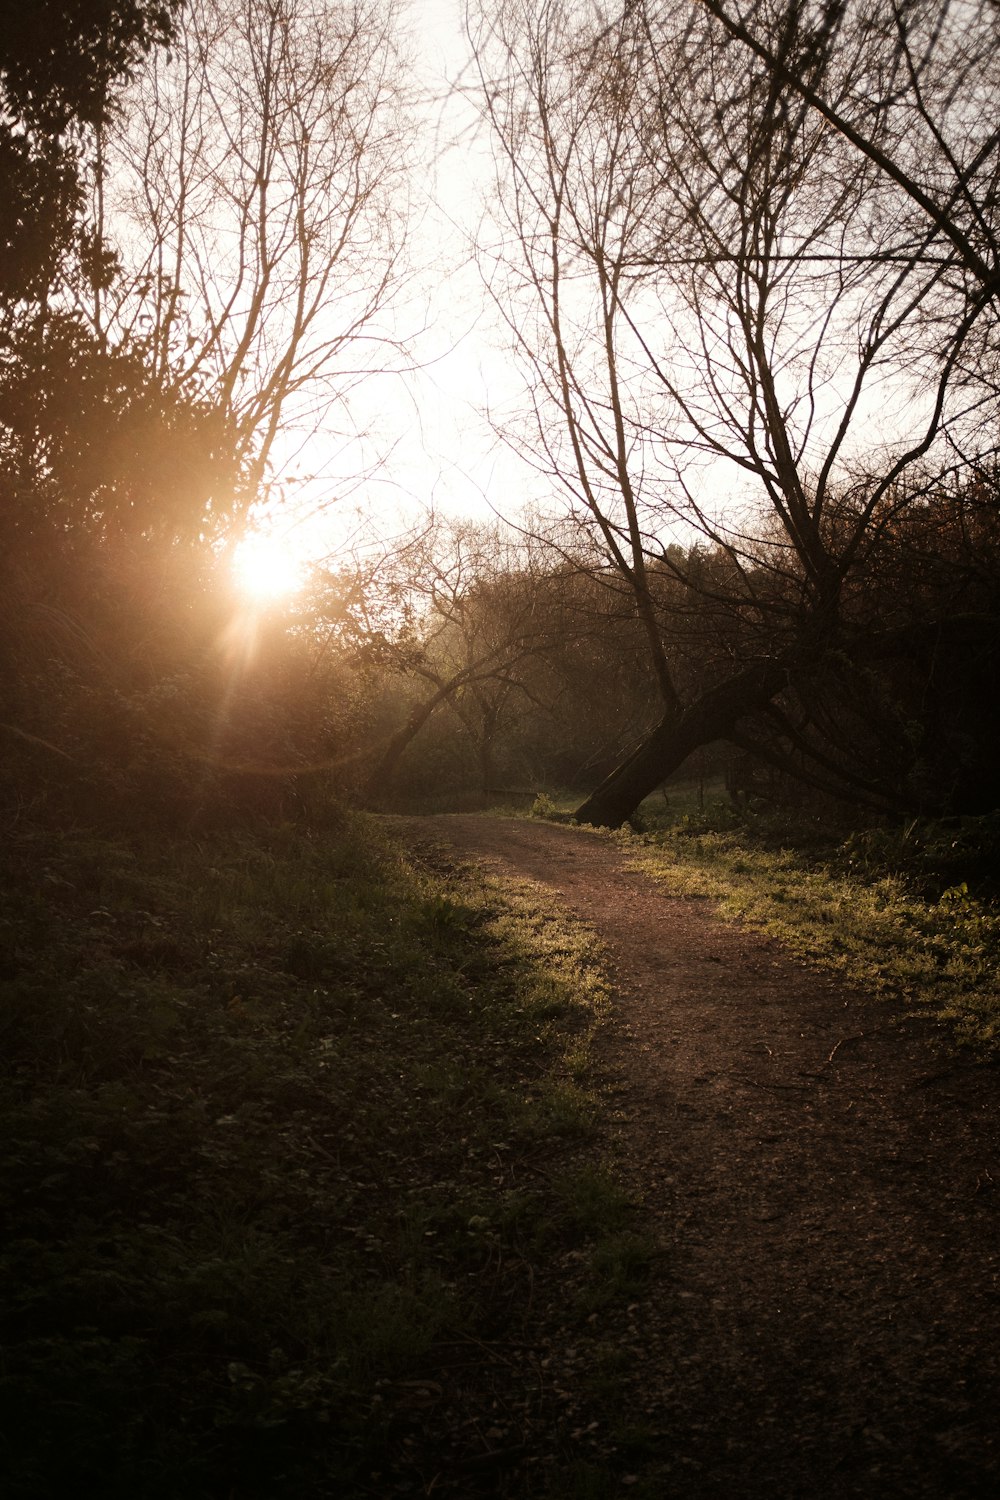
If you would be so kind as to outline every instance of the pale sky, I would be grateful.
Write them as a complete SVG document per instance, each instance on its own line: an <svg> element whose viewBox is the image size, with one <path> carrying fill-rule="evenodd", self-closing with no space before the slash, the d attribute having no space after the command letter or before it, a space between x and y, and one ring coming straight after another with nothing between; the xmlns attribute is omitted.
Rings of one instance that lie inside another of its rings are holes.
<svg viewBox="0 0 1000 1500"><path fill-rule="evenodd" d="M521 386L470 250L483 200L489 192L492 163L488 139L471 102L462 97L461 84L475 84L462 24L463 0L409 0L408 13L420 94L423 137L417 144L422 178L415 182L411 257L417 272L414 292L398 319L400 332L418 332L412 343L414 368L405 374L373 378L354 404L364 423L372 428L371 450L392 449L378 476L343 503L338 499L313 534L337 547L355 505L386 520L389 528L430 507L452 516L490 517L495 510L508 515L541 496L543 482L497 440L484 414L487 408L500 415L520 402ZM350 471L349 449L340 461ZM310 522L299 531L314 532Z"/></svg>

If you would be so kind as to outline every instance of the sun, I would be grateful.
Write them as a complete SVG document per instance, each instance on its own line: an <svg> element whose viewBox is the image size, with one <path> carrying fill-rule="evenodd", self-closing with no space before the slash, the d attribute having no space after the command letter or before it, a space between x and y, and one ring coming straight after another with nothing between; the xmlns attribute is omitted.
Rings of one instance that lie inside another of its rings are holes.
<svg viewBox="0 0 1000 1500"><path fill-rule="evenodd" d="M233 557L233 570L239 589L254 601L261 603L280 600L297 592L304 583L304 565L297 553L279 537L257 533L247 537L236 547Z"/></svg>

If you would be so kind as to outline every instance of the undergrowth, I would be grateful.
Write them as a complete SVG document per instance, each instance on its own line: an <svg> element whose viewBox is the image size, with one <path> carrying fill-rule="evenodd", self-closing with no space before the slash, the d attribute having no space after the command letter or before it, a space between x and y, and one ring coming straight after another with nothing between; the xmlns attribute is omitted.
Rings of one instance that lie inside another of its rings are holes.
<svg viewBox="0 0 1000 1500"><path fill-rule="evenodd" d="M315 836L289 827L172 840L16 831L6 850L0 930L0 1124L6 1144L0 1187L3 1358L0 1373L5 1493L12 1496L277 1497L423 1493L450 1445L463 1461L499 1446L482 1424L509 1359L485 1354L497 1340L530 1339L534 1281L544 1265L574 1264L567 1292L583 1317L625 1281L631 1207L604 1164L589 1052L608 1000L590 937L548 907L536 889L416 869L366 821L347 819ZM546 1395L521 1392L526 1422Z"/></svg>

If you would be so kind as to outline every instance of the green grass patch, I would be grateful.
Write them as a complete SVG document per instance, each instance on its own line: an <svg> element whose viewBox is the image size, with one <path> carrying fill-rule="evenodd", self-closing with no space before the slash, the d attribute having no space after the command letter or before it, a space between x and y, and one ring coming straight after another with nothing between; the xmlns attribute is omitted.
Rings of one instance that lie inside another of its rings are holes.
<svg viewBox="0 0 1000 1500"><path fill-rule="evenodd" d="M848 830L805 817L747 812L732 806L719 777L674 782L647 798L623 831L600 835L616 839L635 862L678 894L713 899L721 916L744 922L772 936L800 958L834 970L870 992L898 998L942 1023L957 1042L992 1057L1000 1051L1000 814ZM523 815L568 823L580 797L562 793L541 793Z"/></svg>
<svg viewBox="0 0 1000 1500"><path fill-rule="evenodd" d="M434 1438L433 1422L413 1415L413 1382L438 1369L454 1341L530 1336L533 1279L548 1256L579 1248L594 1287L627 1286L628 1206L600 1165L600 1109L590 1081L592 1045L609 1005L593 937L564 918L539 888L417 869L369 821L348 819L313 835L286 826L193 839L117 839L26 830L7 842L0 923L0 1124L6 1145L0 1177L4 1446L0 1459L12 1497L93 1491L147 1499L391 1494Z"/></svg>
<svg viewBox="0 0 1000 1500"><path fill-rule="evenodd" d="M870 992L895 996L946 1023L957 1040L994 1055L1000 1046L1000 909L985 871L994 871L980 819L950 828L880 830L849 836L813 825L740 816L722 804L686 814L657 832L616 834L633 861L678 894L713 898L722 916L743 921L775 937L795 955L839 972ZM971 879L958 881L964 868Z"/></svg>

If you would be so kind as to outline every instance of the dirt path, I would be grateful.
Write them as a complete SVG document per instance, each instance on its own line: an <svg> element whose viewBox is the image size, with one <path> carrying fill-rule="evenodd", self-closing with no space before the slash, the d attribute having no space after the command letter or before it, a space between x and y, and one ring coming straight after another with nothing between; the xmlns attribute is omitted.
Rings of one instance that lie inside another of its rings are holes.
<svg viewBox="0 0 1000 1500"><path fill-rule="evenodd" d="M632 1353L630 1380L637 1421L660 1439L663 1497L798 1500L993 1497L1000 1494L1000 1093L997 1072L944 1054L929 1030L784 957L778 945L713 917L708 903L677 898L635 870L603 839L558 825L454 816L399 821L414 845L449 844L466 857L497 862L552 888L605 939L612 956L620 1009L605 1056L622 1114L622 1134L665 1249L662 1268L624 1333Z"/></svg>

